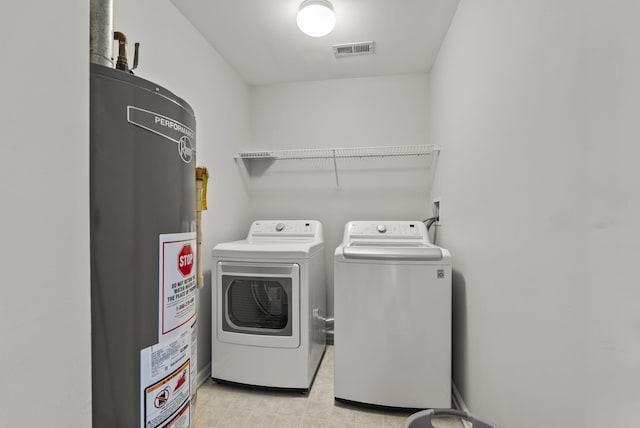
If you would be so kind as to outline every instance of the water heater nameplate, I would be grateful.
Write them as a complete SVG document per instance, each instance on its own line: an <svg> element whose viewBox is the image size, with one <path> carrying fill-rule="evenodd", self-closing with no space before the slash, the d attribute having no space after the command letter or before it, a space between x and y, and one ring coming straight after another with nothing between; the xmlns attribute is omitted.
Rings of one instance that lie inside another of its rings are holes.
<svg viewBox="0 0 640 428"><path fill-rule="evenodd" d="M178 152L181 159L186 163L190 163L194 156L195 148L195 133L191 128L176 120L160 114L142 108L131 106L127 106L127 118L128 122L142 128L161 136L177 144Z"/></svg>

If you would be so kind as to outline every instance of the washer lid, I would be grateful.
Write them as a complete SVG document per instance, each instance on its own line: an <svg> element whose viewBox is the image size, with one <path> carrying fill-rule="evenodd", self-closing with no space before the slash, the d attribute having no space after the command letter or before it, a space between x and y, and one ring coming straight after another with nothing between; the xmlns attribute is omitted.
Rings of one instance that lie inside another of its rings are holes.
<svg viewBox="0 0 640 428"><path fill-rule="evenodd" d="M444 257L441 248L430 245L419 244L414 246L369 246L353 245L343 246L342 253L345 259L391 260L400 261L441 261Z"/></svg>

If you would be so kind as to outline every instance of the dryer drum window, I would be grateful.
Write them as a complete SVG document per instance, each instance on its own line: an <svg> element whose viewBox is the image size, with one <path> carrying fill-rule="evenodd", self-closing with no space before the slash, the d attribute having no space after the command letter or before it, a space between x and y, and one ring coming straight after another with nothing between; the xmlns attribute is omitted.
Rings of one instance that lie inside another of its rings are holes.
<svg viewBox="0 0 640 428"><path fill-rule="evenodd" d="M265 334L283 336L290 336L292 331L291 324L291 306L292 284L291 278L249 277L223 276L223 312L224 316L223 323L223 330L227 331L251 334Z"/></svg>

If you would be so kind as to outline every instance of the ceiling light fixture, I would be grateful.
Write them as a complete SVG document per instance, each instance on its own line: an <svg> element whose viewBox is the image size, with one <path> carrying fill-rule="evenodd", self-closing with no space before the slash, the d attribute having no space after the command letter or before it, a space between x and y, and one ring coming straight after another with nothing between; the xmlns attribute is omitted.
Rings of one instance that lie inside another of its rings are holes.
<svg viewBox="0 0 640 428"><path fill-rule="evenodd" d="M297 18L297 24L301 31L310 36L315 37L321 37L327 35L334 29L336 22L336 18L331 3L327 0L306 0L301 3Z"/></svg>

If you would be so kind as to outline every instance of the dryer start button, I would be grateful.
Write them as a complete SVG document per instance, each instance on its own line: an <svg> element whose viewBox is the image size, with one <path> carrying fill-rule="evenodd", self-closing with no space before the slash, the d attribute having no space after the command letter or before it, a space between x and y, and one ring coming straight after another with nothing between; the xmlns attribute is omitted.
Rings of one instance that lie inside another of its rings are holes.
<svg viewBox="0 0 640 428"><path fill-rule="evenodd" d="M283 223L278 223L275 228L277 232L280 232L284 230L285 226L285 224Z"/></svg>

